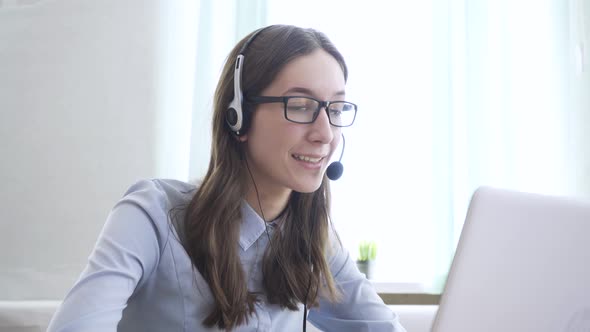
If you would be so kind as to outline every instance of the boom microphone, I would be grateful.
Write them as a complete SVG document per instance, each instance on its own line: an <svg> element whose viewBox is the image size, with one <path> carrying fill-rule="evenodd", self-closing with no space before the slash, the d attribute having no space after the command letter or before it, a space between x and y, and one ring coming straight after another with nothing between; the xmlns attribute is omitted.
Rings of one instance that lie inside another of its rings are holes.
<svg viewBox="0 0 590 332"><path fill-rule="evenodd" d="M343 145L341 153L341 155L338 161L332 162L328 167L326 171L327 176L331 181L337 180L342 176L343 170L343 165L341 162L343 156L345 145L345 139L343 134L341 134L342 136L342 141Z"/></svg>

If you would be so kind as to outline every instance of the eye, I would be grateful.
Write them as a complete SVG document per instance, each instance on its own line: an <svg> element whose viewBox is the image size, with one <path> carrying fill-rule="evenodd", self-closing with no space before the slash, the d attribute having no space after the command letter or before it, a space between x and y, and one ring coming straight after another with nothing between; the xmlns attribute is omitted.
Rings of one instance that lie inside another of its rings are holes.
<svg viewBox="0 0 590 332"><path fill-rule="evenodd" d="M287 106L287 110L290 112L304 112L309 110L309 108L308 106L303 104L301 105L294 105L290 103Z"/></svg>
<svg viewBox="0 0 590 332"><path fill-rule="evenodd" d="M317 107L317 103L313 100L306 98L291 98L288 100L287 107L287 111L290 112L313 112L315 111Z"/></svg>
<svg viewBox="0 0 590 332"><path fill-rule="evenodd" d="M339 109L330 108L330 114L333 116L340 116L342 115L342 111L343 110Z"/></svg>
<svg viewBox="0 0 590 332"><path fill-rule="evenodd" d="M330 104L330 109L329 107L330 115L333 116L341 116L344 110L345 111L346 111L347 105L343 103L337 102L338 103L334 103Z"/></svg>

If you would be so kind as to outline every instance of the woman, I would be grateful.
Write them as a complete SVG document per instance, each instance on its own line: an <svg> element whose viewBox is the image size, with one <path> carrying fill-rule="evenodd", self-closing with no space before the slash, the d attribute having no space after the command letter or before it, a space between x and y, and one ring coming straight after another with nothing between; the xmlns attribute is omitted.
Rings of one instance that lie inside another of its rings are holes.
<svg viewBox="0 0 590 332"><path fill-rule="evenodd" d="M345 101L346 65L341 55L323 34L314 30L278 25L255 31L238 43L229 56L215 94L212 153L207 174L198 186L177 181L163 180L142 181L131 187L111 212L85 270L66 298L50 324L49 331L211 331L221 330L248 331L297 331L304 328L308 305L310 309L308 320L321 329L332 331L404 331L394 313L386 307L340 244L331 227L329 183L325 174L328 163L341 138L341 128L353 124L357 106Z"/></svg>

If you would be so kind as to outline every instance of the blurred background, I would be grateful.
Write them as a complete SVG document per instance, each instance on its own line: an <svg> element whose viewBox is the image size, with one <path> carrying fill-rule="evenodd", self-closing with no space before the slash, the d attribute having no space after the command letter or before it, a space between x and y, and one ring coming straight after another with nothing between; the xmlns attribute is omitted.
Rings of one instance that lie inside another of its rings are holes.
<svg viewBox="0 0 590 332"><path fill-rule="evenodd" d="M203 176L209 161L210 131L213 91L228 53L238 40L258 27L279 23L313 27L326 33L345 56L350 72L346 98L360 106L355 126L346 129L345 175L333 184L333 220L344 244L356 259L361 240L377 242L376 284L403 285L401 291L440 292L453 255L471 195L477 186L486 185L547 194L590 197L590 0L439 0L391 1L167 0L0 0L0 300L61 300L83 268L110 209L132 183L143 178L171 178L192 182Z"/></svg>

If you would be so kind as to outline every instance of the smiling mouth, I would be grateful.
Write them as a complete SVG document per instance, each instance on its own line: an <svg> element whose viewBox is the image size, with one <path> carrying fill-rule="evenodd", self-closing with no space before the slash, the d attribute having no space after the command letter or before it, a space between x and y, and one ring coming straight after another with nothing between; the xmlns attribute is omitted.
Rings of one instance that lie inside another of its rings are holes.
<svg viewBox="0 0 590 332"><path fill-rule="evenodd" d="M293 154L292 157L297 160L312 163L318 163L325 158L321 157L312 157L300 155L297 155Z"/></svg>

